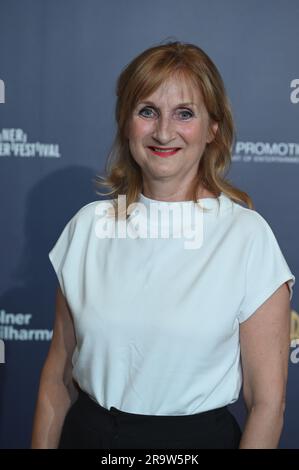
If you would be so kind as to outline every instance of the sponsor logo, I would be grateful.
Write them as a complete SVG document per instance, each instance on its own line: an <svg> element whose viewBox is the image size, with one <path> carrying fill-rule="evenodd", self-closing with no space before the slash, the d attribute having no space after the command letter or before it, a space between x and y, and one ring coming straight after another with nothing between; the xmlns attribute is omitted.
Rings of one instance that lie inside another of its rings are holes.
<svg viewBox="0 0 299 470"><path fill-rule="evenodd" d="M291 348L293 349L290 356L290 359L293 364L295 364L299 363L299 315L296 311L292 310L291 313Z"/></svg>
<svg viewBox="0 0 299 470"><path fill-rule="evenodd" d="M299 315L296 311L292 310L291 313L291 341L294 340L299 339Z"/></svg>
<svg viewBox="0 0 299 470"><path fill-rule="evenodd" d="M16 128L9 128L7 129L3 128L0 132L0 157L12 157L31 158L35 157L44 158L60 158L61 156L58 144L50 144L38 142L28 142L28 138L26 133L22 129Z"/></svg>
<svg viewBox="0 0 299 470"><path fill-rule="evenodd" d="M44 329L34 329L30 328L30 323L32 320L33 314L27 313L26 314L20 313L9 313L2 309L0 311L0 338L5 341L9 340L22 341L47 341L51 340L52 336L52 330Z"/></svg>
<svg viewBox="0 0 299 470"><path fill-rule="evenodd" d="M257 141L259 142L245 141L237 141L234 148L232 159L233 162L256 163L271 163L275 162L280 163L299 163L299 143L277 142L265 142Z"/></svg>

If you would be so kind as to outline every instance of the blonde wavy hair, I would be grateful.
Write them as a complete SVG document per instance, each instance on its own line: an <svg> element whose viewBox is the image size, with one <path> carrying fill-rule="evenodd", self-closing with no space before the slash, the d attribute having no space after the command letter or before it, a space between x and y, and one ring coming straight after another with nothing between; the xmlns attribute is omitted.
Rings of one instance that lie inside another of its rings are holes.
<svg viewBox="0 0 299 470"><path fill-rule="evenodd" d="M208 55L200 48L193 44L176 41L171 41L147 49L131 61L122 71L117 81L116 91L117 99L115 113L117 128L116 135L107 159L105 167L105 177L97 174L94 180L96 187L109 187L112 191L104 193L96 191L99 195L110 195L114 206L115 213L128 217L127 213L118 212L118 195L126 195L126 212L129 206L137 201L143 188L142 170L131 155L126 134L130 119L137 104L148 97L164 82L175 75L200 89L210 119L219 124L213 141L207 144L199 162L197 176L189 192L189 199L198 204L197 196L200 185L209 191L216 197L222 192L235 202L244 204L253 210L253 203L249 195L236 187L226 178L231 162L231 156L235 135L234 125L231 108L220 73Z"/></svg>

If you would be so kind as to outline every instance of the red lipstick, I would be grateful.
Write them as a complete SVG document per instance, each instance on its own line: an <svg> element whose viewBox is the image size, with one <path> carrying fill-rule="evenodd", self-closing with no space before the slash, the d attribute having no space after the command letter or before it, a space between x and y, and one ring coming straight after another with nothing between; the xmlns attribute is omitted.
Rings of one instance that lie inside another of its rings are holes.
<svg viewBox="0 0 299 470"><path fill-rule="evenodd" d="M150 146L152 147L148 147L154 155L156 155L162 157L168 157L173 155L177 153L180 149L181 148L164 148L154 147Z"/></svg>

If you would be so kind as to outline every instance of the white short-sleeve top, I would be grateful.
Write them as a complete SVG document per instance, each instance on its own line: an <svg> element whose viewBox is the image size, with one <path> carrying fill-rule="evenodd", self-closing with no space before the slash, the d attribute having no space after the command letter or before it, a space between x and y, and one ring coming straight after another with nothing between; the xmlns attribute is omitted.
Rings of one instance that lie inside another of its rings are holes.
<svg viewBox="0 0 299 470"><path fill-rule="evenodd" d="M77 342L73 357L73 376L81 388L93 399L109 410L111 406L130 413L157 415L179 415L194 414L227 405L237 401L242 383L242 373L240 359L239 324L250 317L280 285L287 281L292 296L295 277L291 272L270 226L259 213L235 203L222 192L218 198L199 199L200 205L209 211L203 213L193 201L168 202L151 199L141 194L124 230L123 221L116 221L106 214L111 201L94 201L84 206L68 221L49 256L73 316ZM192 239L192 233L201 234L192 249L186 247L186 240ZM164 215L170 207L168 218Z"/></svg>

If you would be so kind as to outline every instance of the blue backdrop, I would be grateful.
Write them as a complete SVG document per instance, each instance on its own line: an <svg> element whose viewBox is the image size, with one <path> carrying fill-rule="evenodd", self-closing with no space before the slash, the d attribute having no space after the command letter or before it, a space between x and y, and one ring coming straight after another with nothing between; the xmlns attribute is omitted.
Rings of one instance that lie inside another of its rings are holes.
<svg viewBox="0 0 299 470"><path fill-rule="evenodd" d="M237 129L237 141L229 178L252 196L256 208L270 224L293 273L299 273L299 258L297 246L299 191L298 183L299 143L298 127L299 107L299 55L298 1L259 0L152 0L148 2L137 0L9 0L0 0L0 227L1 264L0 277L0 382L0 448L29 448L33 413L41 368L48 349L53 325L56 277L48 259L48 254L66 222L82 205L97 199L92 181L95 173L103 171L106 157L114 135L115 82L122 68L141 51L166 39L176 39L197 44L207 52L217 65L223 77L232 103ZM289 377L285 425L280 446L284 448L299 448L298 430L299 350L298 291L295 286L292 302L292 335L290 345ZM244 406L242 399L231 407L242 427L244 422Z"/></svg>

